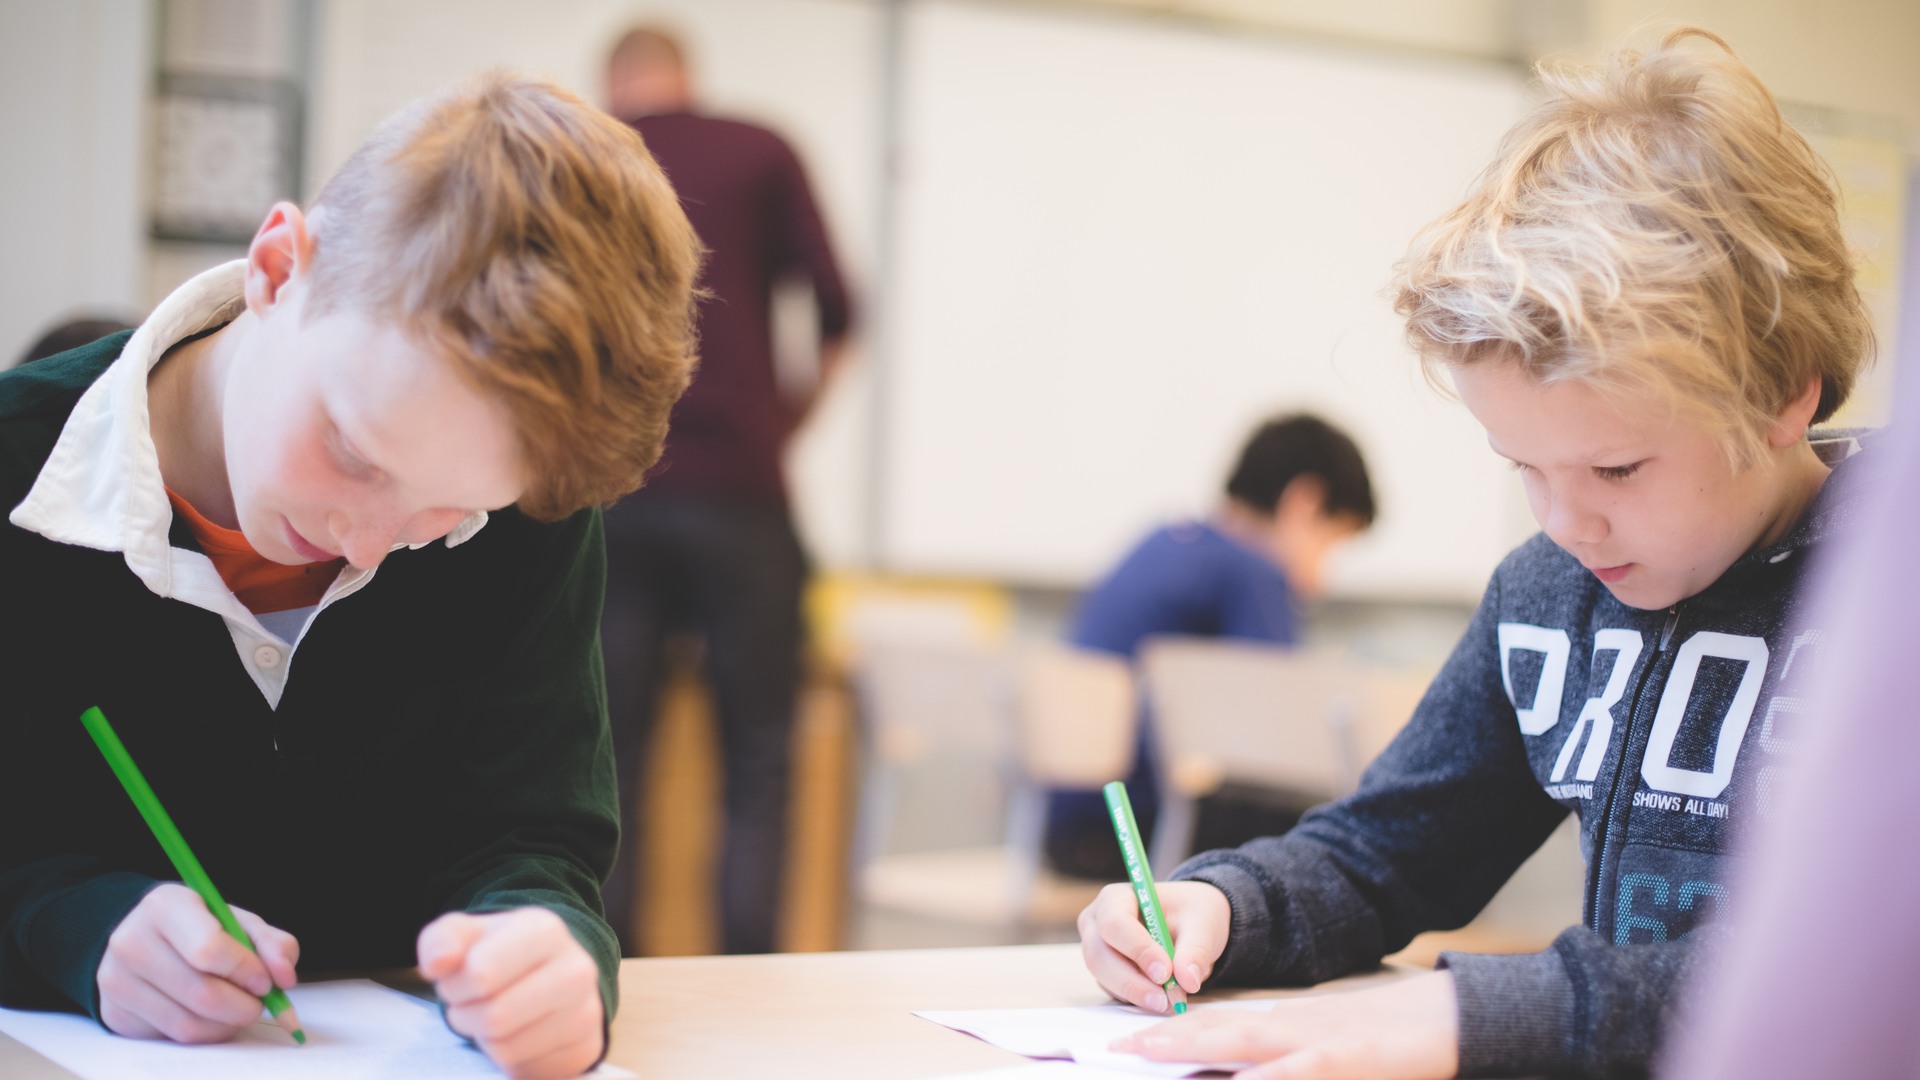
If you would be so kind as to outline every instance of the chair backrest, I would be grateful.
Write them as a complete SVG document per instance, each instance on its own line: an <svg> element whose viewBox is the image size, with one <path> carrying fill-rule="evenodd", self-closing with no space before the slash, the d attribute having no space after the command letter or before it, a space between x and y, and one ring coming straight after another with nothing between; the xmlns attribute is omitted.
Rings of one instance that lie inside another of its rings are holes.
<svg viewBox="0 0 1920 1080"><path fill-rule="evenodd" d="M1362 771L1403 729L1438 673L1437 667L1415 664L1402 666L1366 667L1365 672L1365 691L1355 718L1354 732L1357 763Z"/></svg>
<svg viewBox="0 0 1920 1080"><path fill-rule="evenodd" d="M855 668L855 685L876 753L890 762L916 762L943 751L1002 756L1012 750L1011 704L1014 685L1014 663L1006 650L954 640L895 640L864 644Z"/></svg>
<svg viewBox="0 0 1920 1080"><path fill-rule="evenodd" d="M865 643L859 653L852 675L866 739L866 764L854 858L856 863L901 850L932 850L995 842L1005 833L1009 790L1016 779L1012 714L1014 663L1006 649L957 641L888 640Z"/></svg>
<svg viewBox="0 0 1920 1080"><path fill-rule="evenodd" d="M1206 795L1227 781L1242 781L1331 797L1350 789L1361 765L1354 728L1365 694L1365 676L1357 664L1341 656L1256 643L1200 638L1157 638L1145 643L1140 659L1165 781L1172 790L1189 797Z"/></svg>
<svg viewBox="0 0 1920 1080"><path fill-rule="evenodd" d="M1127 775L1134 759L1137 705L1133 672L1126 660L1115 655L1048 642L1027 647L1020 656L1016 738L1026 779L1040 786L1064 788L1096 788Z"/></svg>

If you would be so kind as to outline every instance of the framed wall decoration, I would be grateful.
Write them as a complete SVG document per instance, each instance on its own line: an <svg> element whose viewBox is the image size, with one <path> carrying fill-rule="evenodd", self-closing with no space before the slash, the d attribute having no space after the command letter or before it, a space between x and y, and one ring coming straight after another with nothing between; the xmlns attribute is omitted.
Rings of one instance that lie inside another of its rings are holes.
<svg viewBox="0 0 1920 1080"><path fill-rule="evenodd" d="M155 239L215 243L247 243L275 200L296 198L300 164L300 94L292 81L223 75L163 73L155 103L155 140L151 232Z"/></svg>

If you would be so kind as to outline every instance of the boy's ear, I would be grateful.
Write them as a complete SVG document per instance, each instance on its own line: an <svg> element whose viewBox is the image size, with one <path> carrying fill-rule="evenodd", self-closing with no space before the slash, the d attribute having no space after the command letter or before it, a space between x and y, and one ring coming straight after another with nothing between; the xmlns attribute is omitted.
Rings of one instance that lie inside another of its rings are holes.
<svg viewBox="0 0 1920 1080"><path fill-rule="evenodd" d="M1790 446L1804 438L1820 402L1822 394L1822 380L1816 375L1810 379L1800 394L1788 401L1778 414L1768 433L1768 444L1775 449L1780 449Z"/></svg>
<svg viewBox="0 0 1920 1080"><path fill-rule="evenodd" d="M1325 516L1328 502L1328 489L1325 480L1316 474L1302 473L1290 480L1282 490L1276 503L1274 517L1278 519L1295 520L1315 520Z"/></svg>
<svg viewBox="0 0 1920 1080"><path fill-rule="evenodd" d="M247 259L244 294L248 308L257 315L265 315L281 298L282 291L289 282L309 268L314 245L307 218L297 206L289 202L279 202L272 207L250 244Z"/></svg>

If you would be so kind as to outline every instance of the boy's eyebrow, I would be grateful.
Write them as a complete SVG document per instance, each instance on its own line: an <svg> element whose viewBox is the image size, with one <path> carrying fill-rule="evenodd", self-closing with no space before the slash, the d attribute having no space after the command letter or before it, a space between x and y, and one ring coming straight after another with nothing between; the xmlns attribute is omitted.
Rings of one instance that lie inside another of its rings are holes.
<svg viewBox="0 0 1920 1080"><path fill-rule="evenodd" d="M1585 465L1589 467L1617 467L1628 464L1635 464L1645 461L1654 456L1652 450L1637 444L1631 444L1625 447L1605 449L1586 455ZM1490 450L1497 456L1515 464L1526 464L1515 457L1502 450L1489 433L1486 441ZM1628 457L1626 461L1614 462L1607 466L1601 466L1599 462L1624 456Z"/></svg>

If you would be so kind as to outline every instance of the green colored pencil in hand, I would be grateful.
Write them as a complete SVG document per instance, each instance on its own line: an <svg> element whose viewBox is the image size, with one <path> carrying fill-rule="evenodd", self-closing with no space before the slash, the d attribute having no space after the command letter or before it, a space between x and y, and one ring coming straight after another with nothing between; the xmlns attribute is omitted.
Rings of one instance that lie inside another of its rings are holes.
<svg viewBox="0 0 1920 1080"><path fill-rule="evenodd" d="M219 893L100 709L94 706L82 714L81 721L185 883L201 897L214 917L232 937L257 955L258 949ZM279 1026L286 1030L297 1043L305 1044L306 1036L295 1011L285 992L275 984L261 1000Z"/></svg>
<svg viewBox="0 0 1920 1080"><path fill-rule="evenodd" d="M1142 920L1151 935L1168 953L1170 964L1174 954L1174 944L1167 926L1127 791L1124 782L1115 781L1104 785L1103 794L1136 898L1142 914ZM1187 1010L1186 1002L1174 1002L1173 1012L1183 1015ZM1170 975L1163 986L1170 993L1177 985L1177 980Z"/></svg>

